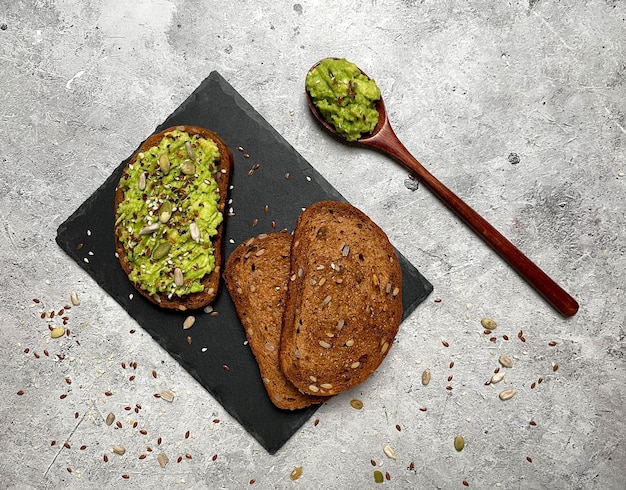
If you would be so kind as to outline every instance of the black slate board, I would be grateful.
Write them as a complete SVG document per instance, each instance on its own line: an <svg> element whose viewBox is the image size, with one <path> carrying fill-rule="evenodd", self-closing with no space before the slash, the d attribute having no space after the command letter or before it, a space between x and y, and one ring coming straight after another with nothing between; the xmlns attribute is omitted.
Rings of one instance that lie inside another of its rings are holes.
<svg viewBox="0 0 626 490"><path fill-rule="evenodd" d="M241 424L272 455L318 410L317 406L291 412L278 409L270 401L263 386L254 357L245 342L245 334L226 289L221 286L221 292L213 304L217 317L196 311L196 324L189 330L183 332L182 323L187 314L159 309L136 292L123 272L115 255L113 233L115 188L129 157L112 174L58 229L56 240L59 246L84 269L109 294ZM214 131L222 137L233 152L234 162L229 208L235 213L225 221L225 257L229 256L236 245L254 235L286 229L291 233L302 208L321 200L346 200L318 173L216 72L212 72L193 93L155 132L177 124L198 125ZM403 301L405 318L431 293L432 285L399 253L403 271ZM187 343L187 335L192 336L192 344ZM249 175L256 163L260 166Z"/></svg>

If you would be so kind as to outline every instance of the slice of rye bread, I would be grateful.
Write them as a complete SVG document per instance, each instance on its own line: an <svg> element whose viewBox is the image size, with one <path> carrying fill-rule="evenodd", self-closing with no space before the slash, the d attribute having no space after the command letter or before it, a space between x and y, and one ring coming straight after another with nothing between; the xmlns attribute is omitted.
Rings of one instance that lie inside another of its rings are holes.
<svg viewBox="0 0 626 490"><path fill-rule="evenodd" d="M283 233L261 234L237 246L226 262L224 273L225 283L245 331L251 349L257 361L262 379L267 392L273 404L282 409L297 409L326 401L328 397L319 397L304 395L288 382L280 370L278 356L283 314L290 271L290 258L291 236Z"/></svg>
<svg viewBox="0 0 626 490"><path fill-rule="evenodd" d="M223 243L224 218L217 228L217 234L211 238L215 260L215 267L213 271L203 277L201 281L204 288L202 291L180 296L173 295L170 299L165 293L151 295L137 285L133 284L136 290L149 300L160 307L182 311L201 308L212 302L215 298L219 288L224 258ZM215 178L218 186L219 194L218 210L223 214L228 195L230 178L232 173L233 161L232 153L226 144L216 133L201 127L196 126L180 125L182 126L171 127L150 136L134 154L124 170L124 174L133 165L140 153L158 145L166 134L175 130L186 132L191 136L197 135L203 138L212 140L216 143L221 157L216 163L216 171ZM129 275L133 266L128 258L125 248L118 238L120 222L115 227L115 247L122 269ZM117 216L118 205L124 198L123 189L118 185L115 196L114 207Z"/></svg>
<svg viewBox="0 0 626 490"><path fill-rule="evenodd" d="M387 236L370 218L350 204L325 200L309 206L301 215L295 228L291 251L291 273L284 316L279 358L282 371L288 380L304 393L314 395L334 395L351 388L365 381L383 361L398 331L402 316L401 267Z"/></svg>

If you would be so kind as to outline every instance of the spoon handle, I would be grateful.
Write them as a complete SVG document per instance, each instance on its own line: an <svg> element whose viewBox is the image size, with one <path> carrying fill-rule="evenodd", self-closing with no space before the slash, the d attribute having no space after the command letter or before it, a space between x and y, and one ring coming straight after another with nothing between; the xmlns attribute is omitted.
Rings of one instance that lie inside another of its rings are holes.
<svg viewBox="0 0 626 490"><path fill-rule="evenodd" d="M477 234L489 245L521 276L532 286L558 311L566 318L575 315L578 310L579 306L575 299L571 296L481 216L437 179L411 155L394 133L389 125L381 129L376 138L361 140L362 143L387 153L406 167L444 203L456 213Z"/></svg>

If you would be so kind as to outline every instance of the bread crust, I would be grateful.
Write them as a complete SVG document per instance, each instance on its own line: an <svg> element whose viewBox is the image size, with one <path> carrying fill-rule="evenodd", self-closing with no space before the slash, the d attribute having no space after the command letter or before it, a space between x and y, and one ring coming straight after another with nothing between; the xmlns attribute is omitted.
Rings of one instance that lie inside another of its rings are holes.
<svg viewBox="0 0 626 490"><path fill-rule="evenodd" d="M279 367L279 351L283 312L285 305L290 272L290 260L291 236L283 233L270 233L251 238L236 247L226 262L224 273L225 283L245 331L249 345L256 359L265 388L273 404L279 408L293 410L324 402L328 398L305 395L295 388L285 377Z"/></svg>
<svg viewBox="0 0 626 490"><path fill-rule="evenodd" d="M279 357L281 369L287 379L303 393L313 395L334 395L351 388L365 381L376 369L386 356L398 331L402 316L402 274L400 264L386 234L365 214L348 203L325 201L310 205L301 215L295 228L291 250L291 273L284 315Z"/></svg>
<svg viewBox="0 0 626 490"><path fill-rule="evenodd" d="M214 251L215 263L215 269L203 277L201 282L204 287L203 291L180 296L173 295L170 299L166 293L152 294L133 283L136 290L154 304L163 308L172 309L183 311L201 308L212 302L218 293L220 282L220 278L224 260L223 241L223 233L226 216L217 227L217 234L211 238ZM124 170L122 177L126 174L130 165L134 164L139 154L146 151L153 146L157 146L166 134L175 130L184 131L191 136L195 135L212 140L216 143L220 154L220 160L216 162L217 171L215 176L219 191L218 210L223 214L227 200L230 180L233 164L232 153L224 141L215 133L202 127L187 125L171 127L150 136L140 147L131 158ZM115 247L121 266L127 275L130 275L133 266L129 260L125 249L119 239L119 231L121 224L116 224L114 231L115 241ZM123 189L118 184L115 195L114 208L117 215L117 210L124 197Z"/></svg>

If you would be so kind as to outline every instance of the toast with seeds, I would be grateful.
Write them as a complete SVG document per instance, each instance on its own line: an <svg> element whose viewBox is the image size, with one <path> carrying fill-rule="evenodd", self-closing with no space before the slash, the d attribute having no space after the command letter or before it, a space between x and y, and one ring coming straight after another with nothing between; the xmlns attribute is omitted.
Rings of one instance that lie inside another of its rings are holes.
<svg viewBox="0 0 626 490"><path fill-rule="evenodd" d="M284 308L290 271L290 258L291 236L283 233L261 234L237 246L226 262L224 273L225 283L243 326L251 349L257 361L262 379L267 392L273 404L282 409L297 409L323 402L327 398L304 395L288 382L280 370L278 356Z"/></svg>
<svg viewBox="0 0 626 490"><path fill-rule="evenodd" d="M212 131L196 126L176 126L152 135L138 149L124 169L116 190L114 205L115 213L115 247L121 265L136 290L157 306L170 309L184 310L201 308L213 301L218 292L223 261L223 245L224 211L233 164L231 151L222 139Z"/></svg>
<svg viewBox="0 0 626 490"><path fill-rule="evenodd" d="M398 331L402 316L402 274L400 265L394 250L383 230L361 211L348 203L329 201L322 201L309 206L301 215L295 227L290 254L290 277L284 315L279 355L281 369L287 379L304 394L323 396L335 395L365 381L384 360Z"/></svg>

